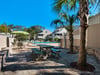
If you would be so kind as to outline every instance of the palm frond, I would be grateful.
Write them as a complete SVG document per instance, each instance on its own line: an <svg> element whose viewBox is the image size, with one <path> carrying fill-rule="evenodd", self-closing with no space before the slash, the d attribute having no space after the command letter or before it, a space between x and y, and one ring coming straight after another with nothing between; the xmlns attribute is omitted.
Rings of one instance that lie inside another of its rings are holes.
<svg viewBox="0 0 100 75"><path fill-rule="evenodd" d="M68 31L70 31L70 26L66 26L65 29Z"/></svg>
<svg viewBox="0 0 100 75"><path fill-rule="evenodd" d="M77 16L79 15L75 14L77 15L71 15L73 16L68 15L65 13L61 13L61 17L65 19L67 23L69 23L71 26L77 19L79 21Z"/></svg>
<svg viewBox="0 0 100 75"><path fill-rule="evenodd" d="M96 1L96 0L88 0L92 5L97 2Z"/></svg>
<svg viewBox="0 0 100 75"><path fill-rule="evenodd" d="M95 11L99 5L100 8L100 0L90 0L90 2L89 2L91 5L92 7L96 2L96 5L94 9L93 7L94 10L92 11Z"/></svg>
<svg viewBox="0 0 100 75"><path fill-rule="evenodd" d="M59 12L62 8L62 5L68 3L68 0L54 0L53 7L54 10Z"/></svg>
<svg viewBox="0 0 100 75"><path fill-rule="evenodd" d="M74 8L75 10L77 0L70 0L69 5L72 10Z"/></svg>
<svg viewBox="0 0 100 75"><path fill-rule="evenodd" d="M68 19L68 15L64 12L62 12L60 16L62 17L60 18L63 18L67 20Z"/></svg>
<svg viewBox="0 0 100 75"><path fill-rule="evenodd" d="M57 19L51 22L51 26L54 25L54 26L59 27L58 23L59 24L63 25L63 22L59 19Z"/></svg>

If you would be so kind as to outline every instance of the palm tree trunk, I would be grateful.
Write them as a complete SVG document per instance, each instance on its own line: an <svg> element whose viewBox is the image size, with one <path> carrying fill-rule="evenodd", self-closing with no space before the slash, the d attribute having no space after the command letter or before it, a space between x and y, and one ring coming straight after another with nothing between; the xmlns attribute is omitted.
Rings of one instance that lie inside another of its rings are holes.
<svg viewBox="0 0 100 75"><path fill-rule="evenodd" d="M88 1L86 0L80 0L80 10L79 14L80 16L81 30L80 42L80 46L79 55L78 66L83 67L85 67L87 63L86 53L85 44L86 40L85 42L86 37L86 33L87 23L87 16L85 15L88 15Z"/></svg>
<svg viewBox="0 0 100 75"><path fill-rule="evenodd" d="M71 24L70 27L69 35L70 45L70 52L73 53L73 29Z"/></svg>

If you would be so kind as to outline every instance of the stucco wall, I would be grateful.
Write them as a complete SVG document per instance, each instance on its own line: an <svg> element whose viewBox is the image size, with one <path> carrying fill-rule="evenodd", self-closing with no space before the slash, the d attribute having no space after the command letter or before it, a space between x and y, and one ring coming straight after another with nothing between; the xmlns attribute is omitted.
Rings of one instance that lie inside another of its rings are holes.
<svg viewBox="0 0 100 75"><path fill-rule="evenodd" d="M73 32L74 43L74 46L80 46L80 28L76 30Z"/></svg>
<svg viewBox="0 0 100 75"><path fill-rule="evenodd" d="M88 27L87 34L87 47L98 48L100 48L100 24L94 24L96 25L91 25Z"/></svg>
<svg viewBox="0 0 100 75"><path fill-rule="evenodd" d="M7 46L7 36L5 35L0 35L0 51L2 48L6 48ZM10 37L8 37L9 42L8 40L9 47L13 46L12 45L13 40L14 42L14 38Z"/></svg>
<svg viewBox="0 0 100 75"><path fill-rule="evenodd" d="M7 38L8 37L1 35L0 36L0 51L1 49L2 48L7 47L7 40L6 42Z"/></svg>
<svg viewBox="0 0 100 75"><path fill-rule="evenodd" d="M100 24L97 24L93 25L89 25L89 26L86 32L86 47L93 48L100 48ZM80 46L80 29L77 30L73 32L74 36L73 35L74 39L74 46ZM66 37L67 41L66 39L67 44L66 42L66 48L69 48L69 42L70 44L69 40L68 36L69 38L68 33Z"/></svg>
<svg viewBox="0 0 100 75"><path fill-rule="evenodd" d="M66 48L69 48L70 43L68 38L67 40L66 38Z"/></svg>
<svg viewBox="0 0 100 75"><path fill-rule="evenodd" d="M11 47L13 42L14 42L14 38L9 38L9 47Z"/></svg>

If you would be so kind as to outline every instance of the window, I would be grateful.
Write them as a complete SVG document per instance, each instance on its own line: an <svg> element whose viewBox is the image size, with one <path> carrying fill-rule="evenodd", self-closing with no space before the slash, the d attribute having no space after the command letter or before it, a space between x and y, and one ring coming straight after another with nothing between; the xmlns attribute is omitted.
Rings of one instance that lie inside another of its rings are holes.
<svg viewBox="0 0 100 75"><path fill-rule="evenodd" d="M43 36L43 34L38 34L38 36Z"/></svg>
<svg viewBox="0 0 100 75"><path fill-rule="evenodd" d="M47 31L44 32L47 33Z"/></svg>

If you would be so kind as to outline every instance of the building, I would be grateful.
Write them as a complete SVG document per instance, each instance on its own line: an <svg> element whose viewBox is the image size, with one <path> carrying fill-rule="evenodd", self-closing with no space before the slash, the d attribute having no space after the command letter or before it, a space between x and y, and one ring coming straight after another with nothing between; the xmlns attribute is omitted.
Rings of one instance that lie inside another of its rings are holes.
<svg viewBox="0 0 100 75"><path fill-rule="evenodd" d="M58 28L52 33L52 37L55 38L57 38L62 39L65 34L66 36L67 30L63 27L59 27L61 28Z"/></svg>
<svg viewBox="0 0 100 75"><path fill-rule="evenodd" d="M46 29L45 28L42 32L38 33L37 38L40 39L46 39L46 37L52 33L52 32Z"/></svg>

